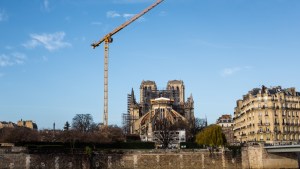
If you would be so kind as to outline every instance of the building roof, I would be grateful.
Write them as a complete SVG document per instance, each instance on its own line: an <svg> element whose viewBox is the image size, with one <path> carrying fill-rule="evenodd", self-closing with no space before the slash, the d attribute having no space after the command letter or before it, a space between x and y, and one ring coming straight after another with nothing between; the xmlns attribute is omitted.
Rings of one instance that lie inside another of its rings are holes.
<svg viewBox="0 0 300 169"><path fill-rule="evenodd" d="M296 92L295 89L296 88L291 87L293 88L288 88L284 89L280 86L277 86L268 88L264 86L260 87L262 88L255 88L248 92L248 94L250 94L254 96L259 95L257 94L262 94L266 93L264 94L274 95L278 93L282 93L287 96L300 96L300 92Z"/></svg>
<svg viewBox="0 0 300 169"><path fill-rule="evenodd" d="M232 116L229 114L226 114L222 115L222 116L218 118L217 123L217 124L220 123L232 123Z"/></svg>

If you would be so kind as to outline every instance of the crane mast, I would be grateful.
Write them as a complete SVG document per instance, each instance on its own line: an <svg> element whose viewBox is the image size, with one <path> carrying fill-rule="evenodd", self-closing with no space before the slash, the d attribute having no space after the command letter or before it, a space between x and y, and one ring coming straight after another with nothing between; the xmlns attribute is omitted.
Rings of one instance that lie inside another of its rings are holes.
<svg viewBox="0 0 300 169"><path fill-rule="evenodd" d="M114 30L107 34L101 39L99 41L92 44L91 45L94 49L104 42L104 105L103 122L104 126L107 126L108 124L108 68L109 48L109 43L112 43L113 39L112 38L113 35L117 33L124 28L142 16L158 5L165 0L157 0L157 1L144 10L138 14L134 16L129 20L124 23L118 27L114 29Z"/></svg>

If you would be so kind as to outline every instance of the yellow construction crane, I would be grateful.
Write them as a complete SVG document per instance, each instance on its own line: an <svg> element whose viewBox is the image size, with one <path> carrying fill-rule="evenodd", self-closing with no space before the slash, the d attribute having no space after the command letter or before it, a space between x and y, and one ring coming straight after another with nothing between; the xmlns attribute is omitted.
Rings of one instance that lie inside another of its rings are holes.
<svg viewBox="0 0 300 169"><path fill-rule="evenodd" d="M99 41L92 44L91 45L94 49L104 42L104 107L103 122L106 127L108 124L108 59L109 43L112 43L113 41L113 40L112 36L117 33L124 28L142 16L158 5L165 0L157 0L156 2L138 14L133 17L129 20L124 23L115 29L111 32L106 35L100 40Z"/></svg>

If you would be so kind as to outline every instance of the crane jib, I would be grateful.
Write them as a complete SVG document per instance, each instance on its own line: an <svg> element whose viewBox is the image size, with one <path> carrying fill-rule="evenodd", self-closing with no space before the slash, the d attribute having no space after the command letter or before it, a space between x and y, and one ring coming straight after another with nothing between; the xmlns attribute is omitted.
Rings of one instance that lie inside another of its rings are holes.
<svg viewBox="0 0 300 169"><path fill-rule="evenodd" d="M107 37L111 37L112 36L130 24L148 12L159 4L163 1L165 0L157 0L156 2L138 14L133 17L129 20L122 24L118 27L116 28L111 32L104 36L101 40L97 42L92 44L93 48L95 48L99 46L102 42L104 42Z"/></svg>

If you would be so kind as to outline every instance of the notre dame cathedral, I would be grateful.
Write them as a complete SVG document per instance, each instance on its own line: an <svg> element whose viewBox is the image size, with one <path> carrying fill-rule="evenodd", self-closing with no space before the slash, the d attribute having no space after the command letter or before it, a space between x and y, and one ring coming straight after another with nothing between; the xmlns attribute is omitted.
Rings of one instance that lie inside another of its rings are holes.
<svg viewBox="0 0 300 169"><path fill-rule="evenodd" d="M161 130L161 122L164 121L169 125L175 124L177 122L182 121L188 124L193 124L195 119L194 114L194 103L192 95L185 101L185 87L183 81L179 80L173 80L168 82L165 90L158 90L155 81L142 81L140 88L140 93L139 102L136 101L134 90L132 88L131 94L128 94L128 113L123 115L123 123L126 134L138 134L144 140L148 141L152 141L154 132Z"/></svg>

